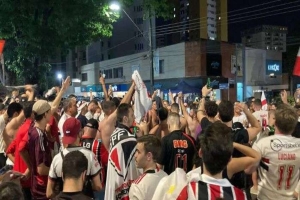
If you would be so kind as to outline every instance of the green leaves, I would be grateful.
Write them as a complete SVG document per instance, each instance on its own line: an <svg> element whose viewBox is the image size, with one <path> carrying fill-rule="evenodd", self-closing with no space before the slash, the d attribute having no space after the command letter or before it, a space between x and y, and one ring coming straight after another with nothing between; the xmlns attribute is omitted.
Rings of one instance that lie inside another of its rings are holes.
<svg viewBox="0 0 300 200"><path fill-rule="evenodd" d="M77 46L84 46L102 37L110 37L112 33L112 23L118 19L119 13L111 11L109 7L110 0L15 0L0 0L0 38L8 40L4 49L5 63L8 69L16 75L16 79L18 83L31 82L41 82L44 74L48 72L51 67L48 63L50 57L55 57L57 51L64 52ZM173 13L167 0L144 0L144 7L145 11L149 11L151 16L168 18ZM131 4L133 0L121 0L120 4L126 6Z"/></svg>

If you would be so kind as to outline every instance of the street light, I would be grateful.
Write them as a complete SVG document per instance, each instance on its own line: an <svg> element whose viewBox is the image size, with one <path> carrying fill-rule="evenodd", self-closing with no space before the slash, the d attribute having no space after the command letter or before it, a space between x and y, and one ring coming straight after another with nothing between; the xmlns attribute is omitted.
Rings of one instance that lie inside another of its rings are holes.
<svg viewBox="0 0 300 200"><path fill-rule="evenodd" d="M125 14L139 31L142 36L149 42L150 64L150 76L151 92L153 92L154 80L154 65L153 58L154 60L153 49L153 39L152 20L150 14L150 10L149 13L149 39L146 39L144 33L123 8L121 10L121 7L119 3L117 2L112 2L109 6L110 9L114 11L117 11L122 10Z"/></svg>
<svg viewBox="0 0 300 200"><path fill-rule="evenodd" d="M63 77L61 73L58 73L57 76L57 77L60 81Z"/></svg>
<svg viewBox="0 0 300 200"><path fill-rule="evenodd" d="M109 8L114 11L119 11L121 9L119 4L116 2L114 2L110 4Z"/></svg>

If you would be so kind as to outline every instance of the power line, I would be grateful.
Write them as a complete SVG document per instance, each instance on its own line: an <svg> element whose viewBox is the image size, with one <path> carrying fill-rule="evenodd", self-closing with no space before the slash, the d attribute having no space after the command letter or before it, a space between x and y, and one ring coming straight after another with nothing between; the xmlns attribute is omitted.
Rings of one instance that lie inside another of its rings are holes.
<svg viewBox="0 0 300 200"><path fill-rule="evenodd" d="M274 2L282 1L280 0L276 0L269 2L265 3L252 6L239 9L233 10L234 11L220 13L220 15L223 15L236 12L249 9L251 8L258 7L266 5L276 3ZM165 25L157 26L157 28L159 27L163 27L168 26L170 25L169 24ZM183 22L173 23L174 24L187 23L185 22L187 21L181 21ZM195 20L202 19L200 18L196 19L189 20L190 22Z"/></svg>
<svg viewBox="0 0 300 200"><path fill-rule="evenodd" d="M274 13L257 17L254 17L258 15L253 15L249 18L241 20L236 20L238 21L233 20L227 23L230 24L237 23L247 21L254 19L258 19L261 18L266 17L283 14L297 11L300 9L295 9L297 10L292 10L284 12L276 13ZM101 52L102 53L103 53L107 52L124 44L140 36L138 35L129 39L114 46ZM158 36L171 34L176 33L183 32L182 30L176 29L180 31L173 31L175 30L169 31L167 31L163 33L159 34L155 33L156 37ZM196 25L198 26L192 26L187 30L186 31L198 30L204 27L202 26L203 27ZM63 64L67 62L62 62L60 63L49 63L52 64ZM141 35L146 33L149 31L144 31L146 32L141 33ZM97 55L101 55L100 54L96 54L92 56L92 57ZM275 12L278 10L275 10L271 12ZM71 62L76 62L76 60L75 60ZM294 5L293 8L295 8ZM91 56L89 57L90 59L91 57ZM260 15L262 14L257 14ZM245 7L244 9L246 9ZM285 9L287 9L286 7Z"/></svg>
<svg viewBox="0 0 300 200"><path fill-rule="evenodd" d="M174 26L172 25L168 25L173 27L170 27L170 29L177 28L175 27L180 27L185 25L198 24L202 22L202 23L206 21L207 21L207 17L201 17L203 18L199 18L191 20L184 21L185 24L186 22L186 24ZM244 15L249 13L258 12L260 11L269 9L281 6L285 6L287 5L297 3L295 2L291 2L289 3L285 3L278 5L273 6L265 8L262 8L257 10L253 10L238 14L232 15L231 17L240 15ZM158 32L162 30L169 29L169 27L165 28L160 28L162 29L156 28L157 33ZM190 23L188 23L192 21L196 21L197 22ZM243 16L246 17L250 17L248 16ZM294 7L289 7L291 8L295 7L293 6ZM230 18L227 19L230 20ZM300 2L300 1L296 1L299 2ZM272 12L274 11L269 11ZM263 14L262 12L261 14Z"/></svg>

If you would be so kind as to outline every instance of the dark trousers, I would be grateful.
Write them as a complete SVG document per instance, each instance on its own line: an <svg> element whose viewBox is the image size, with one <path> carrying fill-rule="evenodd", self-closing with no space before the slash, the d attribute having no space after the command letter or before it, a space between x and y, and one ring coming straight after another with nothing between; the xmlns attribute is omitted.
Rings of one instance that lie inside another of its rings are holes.
<svg viewBox="0 0 300 200"><path fill-rule="evenodd" d="M0 153L0 169L4 167L6 164L7 157L6 157L4 153Z"/></svg>
<svg viewBox="0 0 300 200"><path fill-rule="evenodd" d="M30 188L22 188L22 191L24 196L24 200L32 200L32 197L31 193Z"/></svg>

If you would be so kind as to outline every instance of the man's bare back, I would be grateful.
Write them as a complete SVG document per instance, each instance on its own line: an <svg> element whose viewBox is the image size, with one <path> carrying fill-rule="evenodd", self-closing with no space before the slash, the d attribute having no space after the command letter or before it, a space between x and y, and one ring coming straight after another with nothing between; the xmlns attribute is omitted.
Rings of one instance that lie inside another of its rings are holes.
<svg viewBox="0 0 300 200"><path fill-rule="evenodd" d="M188 128L190 132L190 135L195 139L197 138L195 137L199 134L197 133L196 132L199 125L200 125L197 119L192 119L191 116L188 120Z"/></svg>
<svg viewBox="0 0 300 200"><path fill-rule="evenodd" d="M116 121L114 117L110 115L113 115L114 114L109 115L111 116L106 117L100 122L99 123L99 131L97 132L96 139L101 139L104 146L107 150L108 152L109 150L109 145L110 137L114 131L116 127Z"/></svg>

